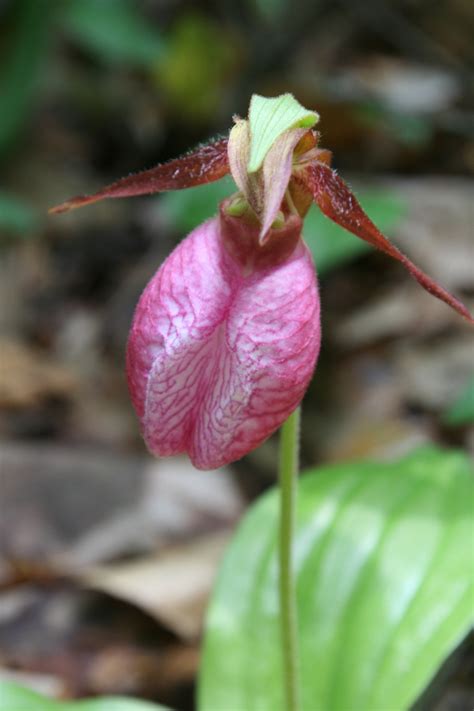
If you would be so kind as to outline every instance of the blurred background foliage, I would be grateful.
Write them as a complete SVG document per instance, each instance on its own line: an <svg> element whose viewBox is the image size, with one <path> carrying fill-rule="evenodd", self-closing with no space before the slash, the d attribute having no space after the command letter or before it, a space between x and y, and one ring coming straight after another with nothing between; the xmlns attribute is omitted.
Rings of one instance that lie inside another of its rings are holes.
<svg viewBox="0 0 474 711"><path fill-rule="evenodd" d="M192 709L202 611L211 582L203 583L202 570L213 572L223 539L247 504L274 481L276 438L216 478L192 472L183 461L155 464L146 456L128 399L123 371L124 349L134 306L147 280L169 252L188 231L215 212L217 202L235 189L232 180L168 195L107 202L63 217L47 218L47 208L74 194L89 192L118 177L179 155L199 143L227 132L234 114L245 115L252 92L269 96L291 91L304 106L320 112L321 145L334 151L334 165L354 187L370 215L417 263L473 307L474 300L473 187L474 156L473 7L471 0L367 0L356 5L350 0L243 0L0 0L0 429L3 477L0 496L0 586L13 602L0 620L0 672L60 698L129 692L177 708ZM305 466L372 458L395 459L419 445L433 444L474 452L473 342L466 324L420 290L401 269L311 209L305 224L305 237L315 257L322 292L324 341L318 369L305 400L302 457ZM463 646L433 693L439 709L472 707L467 671L473 652ZM187 600L180 602L181 589L162 588L180 564L186 567ZM123 586L118 565L134 564ZM150 570L154 571L152 599L141 592L149 589Z"/></svg>

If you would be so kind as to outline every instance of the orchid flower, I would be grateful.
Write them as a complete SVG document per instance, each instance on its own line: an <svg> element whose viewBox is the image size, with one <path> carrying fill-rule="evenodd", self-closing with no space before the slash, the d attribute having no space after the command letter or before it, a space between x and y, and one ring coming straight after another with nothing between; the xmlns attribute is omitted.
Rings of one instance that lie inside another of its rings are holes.
<svg viewBox="0 0 474 711"><path fill-rule="evenodd" d="M91 195L77 196L50 210L55 214L103 200L186 188L218 180L230 172L239 191L221 203L218 215L196 228L175 249L149 281L137 306L127 346L127 376L131 396L149 451L160 457L186 452L198 469L216 468L243 456L269 437L300 403L315 369L320 345L320 307L316 275L311 255L302 237L302 221L313 200L325 215L360 238L402 263L420 285L473 323L473 319L463 304L420 270L381 233L365 213L348 186L330 166L332 153L318 147L319 134L314 129L319 115L303 108L289 93L275 98L252 97L248 119L235 118L229 137L207 144L181 158L120 180Z"/></svg>

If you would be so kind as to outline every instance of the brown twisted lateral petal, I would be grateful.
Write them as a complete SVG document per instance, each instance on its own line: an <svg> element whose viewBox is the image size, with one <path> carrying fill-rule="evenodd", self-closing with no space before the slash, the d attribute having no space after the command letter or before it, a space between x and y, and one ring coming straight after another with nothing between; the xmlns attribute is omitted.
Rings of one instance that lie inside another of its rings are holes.
<svg viewBox="0 0 474 711"><path fill-rule="evenodd" d="M123 178L91 195L82 195L74 197L50 209L49 213L58 214L108 198L119 198L135 196L192 187L219 180L229 172L227 149L228 138L201 146L195 151L150 169Z"/></svg>
<svg viewBox="0 0 474 711"><path fill-rule="evenodd" d="M322 163L313 163L293 176L312 193L315 201L323 213L339 225L383 252L402 263L409 272L426 291L443 301L474 325L474 319L464 305L456 298L417 267L384 236L365 213L346 183L328 166Z"/></svg>

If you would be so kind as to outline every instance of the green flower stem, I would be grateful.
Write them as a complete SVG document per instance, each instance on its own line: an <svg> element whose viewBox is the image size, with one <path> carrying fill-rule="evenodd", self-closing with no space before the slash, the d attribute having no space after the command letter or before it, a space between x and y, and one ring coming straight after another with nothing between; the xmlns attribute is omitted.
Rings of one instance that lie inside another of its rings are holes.
<svg viewBox="0 0 474 711"><path fill-rule="evenodd" d="M286 711L296 711L299 707L299 671L297 637L297 610L295 588L292 565L292 552L295 523L299 450L300 409L299 406L290 416L281 428L279 473L280 491L279 559L279 589L283 675L285 687Z"/></svg>

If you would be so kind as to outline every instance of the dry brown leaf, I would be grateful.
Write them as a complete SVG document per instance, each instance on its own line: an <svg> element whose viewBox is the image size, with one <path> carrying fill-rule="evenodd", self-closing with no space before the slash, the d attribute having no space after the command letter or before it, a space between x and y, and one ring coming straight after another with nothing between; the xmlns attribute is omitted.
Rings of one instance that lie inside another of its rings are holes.
<svg viewBox="0 0 474 711"><path fill-rule="evenodd" d="M401 391L407 401L428 409L442 410L455 399L465 386L474 369L474 340L471 334L463 335L433 344L429 343L409 348L406 344L402 344L397 355L398 367L400 375Z"/></svg>
<svg viewBox="0 0 474 711"><path fill-rule="evenodd" d="M418 287L415 283L409 282L394 288L376 300L372 300L365 306L355 311L334 329L337 340L342 346L357 347L369 345L386 338L402 337L406 335L428 336L450 326L467 330L471 327L460 319L458 315L449 309L438 300L432 298ZM472 306L466 299L467 307Z"/></svg>
<svg viewBox="0 0 474 711"><path fill-rule="evenodd" d="M228 468L204 472L194 468L188 458L183 456L158 460L150 458L143 459L143 471L138 492L139 498L133 506L101 521L97 525L86 530L74 546L68 550L61 562L68 567L89 565L112 559L124 553L143 552L161 546L173 544L210 531L227 528L235 523L243 510L243 500Z"/></svg>
<svg viewBox="0 0 474 711"><path fill-rule="evenodd" d="M19 408L33 406L45 398L54 397L69 398L77 388L79 383L76 375L70 370L60 365L54 363L33 349L19 342L11 340L1 340L0 345L0 407L7 408Z"/></svg>
<svg viewBox="0 0 474 711"><path fill-rule="evenodd" d="M3 551L13 558L50 563L55 556L64 555L92 529L139 506L145 458L130 457L88 447L61 446L35 442L3 442L1 456L0 517L0 539Z"/></svg>
<svg viewBox="0 0 474 711"><path fill-rule="evenodd" d="M180 643L168 647L164 650L151 650L135 647L131 645L111 646L104 648L96 655L86 671L86 683L92 694L123 694L152 696L167 694L184 684L190 684L195 679L199 661L199 650L197 645L184 645Z"/></svg>
<svg viewBox="0 0 474 711"><path fill-rule="evenodd" d="M353 419L342 425L337 434L329 443L325 452L325 457L330 461L342 461L372 458L387 460L397 459L404 456L417 447L430 442L430 433L428 428L420 422L416 424L405 422L401 419L372 420L368 419L362 420Z"/></svg>
<svg viewBox="0 0 474 711"><path fill-rule="evenodd" d="M408 205L408 214L400 223L393 238L401 249L410 255L415 263L422 265L423 270L450 290L471 289L474 285L474 234L473 230L474 212L474 183L470 180L438 178L389 181L386 186L393 189Z"/></svg>
<svg viewBox="0 0 474 711"><path fill-rule="evenodd" d="M13 558L53 565L59 573L110 560L125 555L140 554L202 534L231 526L238 518L243 508L242 498L228 468L210 472L197 471L185 457L156 460L149 457L130 456L94 447L62 446L33 442L11 443L2 444L2 471L0 491L0 536L3 551Z"/></svg>
<svg viewBox="0 0 474 711"><path fill-rule="evenodd" d="M223 532L202 537L195 541L171 547L160 554L145 557L132 562L92 568L79 574L79 579L84 585L125 600L143 609L182 637L191 640L198 637L202 627L204 613L219 562L230 539L230 532Z"/></svg>

